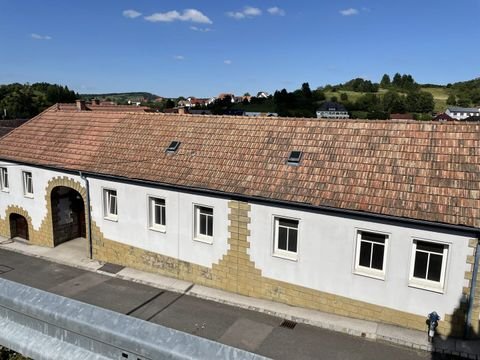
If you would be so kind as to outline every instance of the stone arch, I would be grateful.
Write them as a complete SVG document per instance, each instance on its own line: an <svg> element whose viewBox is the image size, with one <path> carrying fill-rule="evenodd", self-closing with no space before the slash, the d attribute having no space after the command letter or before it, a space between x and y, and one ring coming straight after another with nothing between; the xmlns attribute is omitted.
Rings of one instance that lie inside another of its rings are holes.
<svg viewBox="0 0 480 360"><path fill-rule="evenodd" d="M9 238L12 238L13 233L12 235L11 227L11 223L12 215L19 215L26 219L28 226L28 230L29 238L30 242L34 237L34 233L35 234L33 229L32 220L28 212L24 209L18 206L14 205L11 205L6 208L5 218L8 223L7 229Z"/></svg>
<svg viewBox="0 0 480 360"><path fill-rule="evenodd" d="M35 243L43 246L54 247L54 232L52 218L52 205L51 201L52 195L52 191L57 187L65 187L73 189L80 194L84 201L85 211L86 216L85 217L86 228L88 229L89 223L86 200L87 198L87 193L85 188L78 182L66 176L52 178L49 182L45 190L45 198L47 213L42 223ZM87 233L87 241L88 239L88 231Z"/></svg>
<svg viewBox="0 0 480 360"><path fill-rule="evenodd" d="M52 188L51 195L51 210L54 246L60 245L62 243L78 238L86 238L86 212L85 201L79 192L70 187L60 186Z"/></svg>

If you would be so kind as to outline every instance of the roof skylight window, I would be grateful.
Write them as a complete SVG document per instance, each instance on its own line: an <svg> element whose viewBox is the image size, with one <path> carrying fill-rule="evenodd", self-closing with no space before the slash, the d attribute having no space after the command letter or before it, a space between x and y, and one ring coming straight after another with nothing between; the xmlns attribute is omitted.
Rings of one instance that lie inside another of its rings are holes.
<svg viewBox="0 0 480 360"><path fill-rule="evenodd" d="M166 152L171 153L176 152L178 149L180 145L180 141L172 141L168 147L167 146Z"/></svg>
<svg viewBox="0 0 480 360"><path fill-rule="evenodd" d="M302 156L302 152L300 151L298 151L294 150L296 151L291 151L291 152L288 158L287 163L290 165L298 165L300 162Z"/></svg>

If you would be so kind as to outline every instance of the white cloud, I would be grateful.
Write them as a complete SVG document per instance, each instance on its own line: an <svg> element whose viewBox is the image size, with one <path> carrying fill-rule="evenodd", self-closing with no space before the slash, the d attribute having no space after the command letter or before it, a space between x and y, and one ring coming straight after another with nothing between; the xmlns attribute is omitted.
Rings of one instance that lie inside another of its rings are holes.
<svg viewBox="0 0 480 360"><path fill-rule="evenodd" d="M200 28L196 26L190 26L190 29L194 31L203 32L208 32L212 31L212 29L207 27L205 28Z"/></svg>
<svg viewBox="0 0 480 360"><path fill-rule="evenodd" d="M224 60L224 64L229 65L233 64L232 63L232 60L226 59L228 60Z"/></svg>
<svg viewBox="0 0 480 360"><path fill-rule="evenodd" d="M356 15L360 12L357 9L353 8L350 8L342 10L339 11L341 15L346 16L351 16Z"/></svg>
<svg viewBox="0 0 480 360"><path fill-rule="evenodd" d="M183 60L186 58L182 55L175 55L173 58L176 60Z"/></svg>
<svg viewBox="0 0 480 360"><path fill-rule="evenodd" d="M227 15L228 16L238 20L246 18L251 18L256 16L260 16L263 12L258 8L247 6L241 11L231 11L226 13Z"/></svg>
<svg viewBox="0 0 480 360"><path fill-rule="evenodd" d="M276 6L269 8L266 10L272 15L281 16L285 16L286 14L285 10L282 9Z"/></svg>
<svg viewBox="0 0 480 360"><path fill-rule="evenodd" d="M245 18L245 15L241 12L235 12L229 11L231 12L227 12L227 16L231 17L238 20L241 19Z"/></svg>
<svg viewBox="0 0 480 360"><path fill-rule="evenodd" d="M136 18L142 15L141 13L135 10L131 9L127 10L124 10L122 13L124 17L129 18Z"/></svg>
<svg viewBox="0 0 480 360"><path fill-rule="evenodd" d="M262 11L258 8L257 8L246 6L243 12L246 16L258 16L262 14Z"/></svg>
<svg viewBox="0 0 480 360"><path fill-rule="evenodd" d="M152 22L164 22L183 21L187 21L196 23L211 24L213 23L208 17L198 10L194 9L186 9L181 13L175 10L170 11L163 13L155 13L149 16L145 16L145 20Z"/></svg>
<svg viewBox="0 0 480 360"><path fill-rule="evenodd" d="M41 35L34 33L31 34L31 38L32 38L36 40L51 40L52 38L51 36L45 35Z"/></svg>

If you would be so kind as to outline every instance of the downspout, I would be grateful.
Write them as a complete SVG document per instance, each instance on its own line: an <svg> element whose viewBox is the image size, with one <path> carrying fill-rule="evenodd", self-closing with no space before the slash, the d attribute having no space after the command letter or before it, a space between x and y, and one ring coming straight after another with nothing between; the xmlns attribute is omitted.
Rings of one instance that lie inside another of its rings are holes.
<svg viewBox="0 0 480 360"><path fill-rule="evenodd" d="M470 324L472 323L472 315L475 298L476 286L479 266L480 260L480 243L478 238L477 243L473 269L470 290L469 299L468 303L467 316L465 324L464 336L468 339L471 335L472 328Z"/></svg>
<svg viewBox="0 0 480 360"><path fill-rule="evenodd" d="M79 176L85 181L86 195L86 199L87 217L88 221L87 223L87 227L89 246L89 258L93 260L93 246L92 237L91 216L90 195L89 182L87 176L83 174L80 170L79 172Z"/></svg>

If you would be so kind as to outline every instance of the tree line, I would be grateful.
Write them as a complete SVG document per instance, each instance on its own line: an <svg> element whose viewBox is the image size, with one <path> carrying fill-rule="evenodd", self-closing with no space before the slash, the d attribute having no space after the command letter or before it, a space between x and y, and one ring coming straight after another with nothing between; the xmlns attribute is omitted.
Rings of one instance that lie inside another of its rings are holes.
<svg viewBox="0 0 480 360"><path fill-rule="evenodd" d="M22 84L16 83L5 85L0 85L0 118L5 119L17 119L15 118L28 119L34 117L42 111L56 103L66 103L73 102L78 98L78 94L71 90L66 86L42 82L31 84Z"/></svg>

